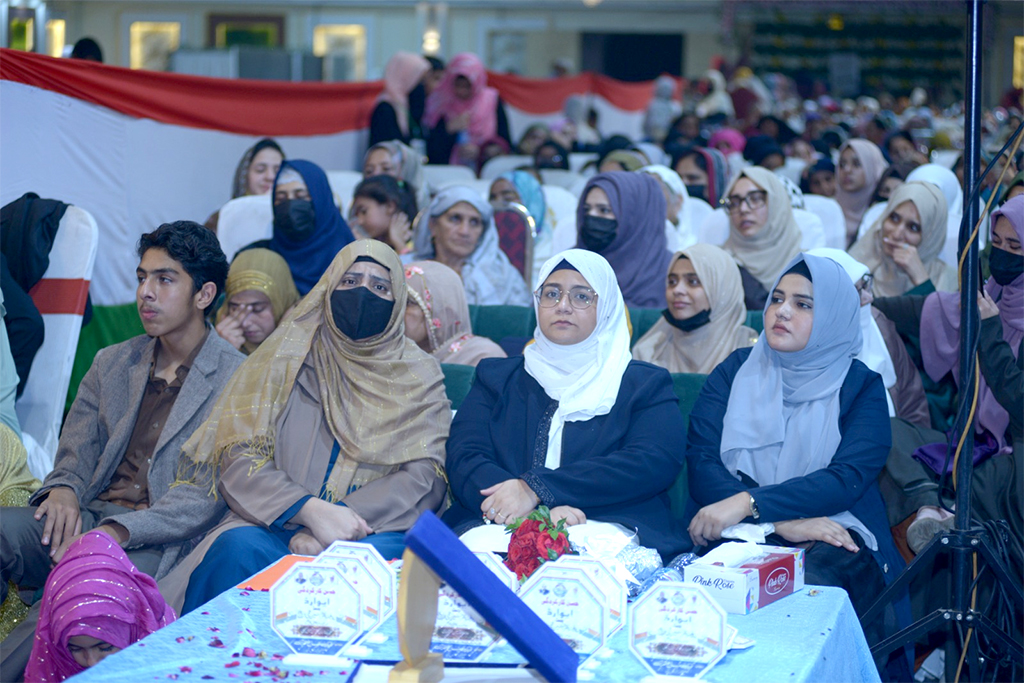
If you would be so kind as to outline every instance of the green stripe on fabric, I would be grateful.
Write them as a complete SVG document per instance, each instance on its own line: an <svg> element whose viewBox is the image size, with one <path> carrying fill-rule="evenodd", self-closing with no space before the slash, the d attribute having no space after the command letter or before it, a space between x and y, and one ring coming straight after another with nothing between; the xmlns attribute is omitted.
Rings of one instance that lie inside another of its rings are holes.
<svg viewBox="0 0 1024 683"><path fill-rule="evenodd" d="M89 324L83 327L78 343L67 396L65 411L69 410L76 395L79 384L90 367L97 352L101 349L127 340L144 332L135 303L116 306L92 306L93 316Z"/></svg>

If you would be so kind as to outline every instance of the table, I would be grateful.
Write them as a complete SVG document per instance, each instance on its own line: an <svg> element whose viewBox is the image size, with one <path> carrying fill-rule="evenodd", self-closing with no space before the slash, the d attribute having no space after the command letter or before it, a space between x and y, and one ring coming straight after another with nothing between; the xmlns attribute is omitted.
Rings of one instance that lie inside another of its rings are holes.
<svg viewBox="0 0 1024 683"><path fill-rule="evenodd" d="M349 677L336 668L285 666L280 659L290 651L269 626L269 596L268 592L231 589L183 618L75 677L75 683L122 681L152 681L262 683L285 680L344 681ZM756 640L756 645L745 651L731 651L704 679L716 683L770 681L794 682L879 681L865 638L848 597L843 589L809 586L749 615L729 615L728 620L743 636ZM613 636L607 648L615 653L581 669L580 681L606 682L641 681L649 674L627 649L624 629ZM535 681L539 678L525 669L446 666L446 681ZM372 646L371 660L399 659L394 616L377 631L385 637ZM390 665L363 664L355 673L354 682L386 681ZM506 644L495 649L493 658L506 661L524 661Z"/></svg>

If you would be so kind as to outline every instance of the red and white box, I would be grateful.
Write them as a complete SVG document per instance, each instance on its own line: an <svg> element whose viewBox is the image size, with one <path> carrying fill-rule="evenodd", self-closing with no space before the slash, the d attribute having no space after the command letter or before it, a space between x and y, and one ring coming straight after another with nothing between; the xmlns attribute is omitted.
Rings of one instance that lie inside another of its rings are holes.
<svg viewBox="0 0 1024 683"><path fill-rule="evenodd" d="M683 567L684 581L702 586L728 613L746 614L802 589L804 585L804 549L758 545L759 553L752 556L748 549L744 558L729 566L730 563L694 563Z"/></svg>

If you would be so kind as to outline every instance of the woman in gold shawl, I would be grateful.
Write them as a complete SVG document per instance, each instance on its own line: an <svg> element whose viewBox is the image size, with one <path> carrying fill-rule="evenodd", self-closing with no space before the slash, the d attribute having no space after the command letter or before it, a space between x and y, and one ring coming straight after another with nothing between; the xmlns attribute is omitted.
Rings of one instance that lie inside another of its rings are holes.
<svg viewBox="0 0 1024 683"><path fill-rule="evenodd" d="M849 250L850 256L868 267L874 278L873 289L876 297L900 296L908 293L926 295L934 291L958 291L957 270L939 259L940 254L946 241L948 212L946 199L936 185L926 182L908 182L893 191L883 212L868 231Z"/></svg>
<svg viewBox="0 0 1024 683"><path fill-rule="evenodd" d="M404 271L409 289L409 297L405 320L406 335L422 349L437 359L439 363L476 366L484 358L505 358L506 354L497 344L487 338L474 335L471 328L469 310L462 281L459 275L443 264L433 261L417 261L408 265Z"/></svg>
<svg viewBox="0 0 1024 683"><path fill-rule="evenodd" d="M787 265L799 253L802 234L793 215L789 195L784 185L774 173L761 167L748 167L743 170L733 182L722 201L729 215L730 234L722 249L731 254L739 266L743 284L745 305L748 310L762 310L772 287Z"/></svg>
<svg viewBox="0 0 1024 683"><path fill-rule="evenodd" d="M231 265L226 283L224 304L218 312L216 330L220 336L247 355L252 353L276 328L287 311L298 301L299 297L287 262L278 254L268 249L249 249L238 254Z"/></svg>
<svg viewBox="0 0 1024 683"><path fill-rule="evenodd" d="M633 358L661 366L673 373L689 373L708 374L736 349L750 347L757 340L757 333L745 325L746 311L743 301L743 290L739 270L732 258L720 248L706 244L697 244L675 254L671 262L666 282L667 307L662 318L637 342L632 351Z"/></svg>
<svg viewBox="0 0 1024 683"><path fill-rule="evenodd" d="M364 541L375 546L387 559L402 554L402 535L425 510L443 511L447 486L443 466L451 413L438 364L403 335L407 290L401 263L393 250L376 240L361 240L345 246L317 284L235 374L208 419L184 446L183 465L192 483L211 486L211 494L223 496L230 509L219 525L160 585L172 606L180 607L185 589L183 614L289 553L317 554L335 540Z"/></svg>

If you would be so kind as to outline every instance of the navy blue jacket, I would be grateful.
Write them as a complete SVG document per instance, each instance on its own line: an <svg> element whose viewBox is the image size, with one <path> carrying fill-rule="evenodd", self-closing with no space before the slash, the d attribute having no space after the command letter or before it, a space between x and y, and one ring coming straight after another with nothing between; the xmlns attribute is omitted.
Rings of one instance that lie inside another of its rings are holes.
<svg viewBox="0 0 1024 683"><path fill-rule="evenodd" d="M564 425L561 464L555 471L544 467L544 453L534 453L544 413L554 402L525 370L522 357L483 360L477 367L475 382L454 419L447 445L447 472L455 500L444 521L460 532L482 522L480 491L505 480L523 478L546 506L568 505L581 509L589 520L615 522L639 530L639 542L669 558L692 547L686 531L673 519L667 494L682 469L685 428L669 373L658 366L631 360L623 376L616 402L609 414Z"/></svg>
<svg viewBox="0 0 1024 683"><path fill-rule="evenodd" d="M828 467L779 484L749 487L730 474L721 460L720 451L724 418L735 375L752 350L746 347L732 353L709 376L691 413L687 441L688 482L691 499L687 517L691 518L701 508L748 489L756 499L762 523L827 516L849 510L875 535L880 551L872 554L882 569L887 583L894 579L905 565L894 544L876 479L885 465L891 446L891 429L881 377L855 359L840 390L840 445Z"/></svg>

